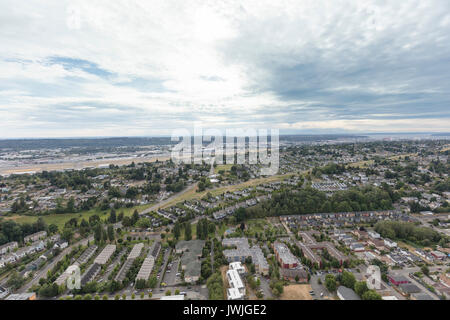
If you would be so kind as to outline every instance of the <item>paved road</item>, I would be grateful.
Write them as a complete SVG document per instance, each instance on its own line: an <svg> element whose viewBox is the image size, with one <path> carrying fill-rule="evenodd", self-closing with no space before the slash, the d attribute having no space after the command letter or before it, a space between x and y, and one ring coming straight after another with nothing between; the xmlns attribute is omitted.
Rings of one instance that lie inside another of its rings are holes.
<svg viewBox="0 0 450 320"><path fill-rule="evenodd" d="M195 183L189 186L185 189L178 193L174 194L165 200L164 200L153 206L144 210L139 213L141 215L149 213L158 209L168 203L179 197L193 189L197 186L197 183Z"/></svg>
<svg viewBox="0 0 450 320"><path fill-rule="evenodd" d="M52 269L52 268L68 254L72 251L72 249L79 245L87 245L88 241L93 241L95 237L91 236L90 237L82 240L68 247L61 252L58 256L53 259L53 261L48 264L42 269L37 272L32 280L27 283L21 288L16 291L19 293L23 293L27 292L30 288L40 280L40 278L46 278L48 270Z"/></svg>
<svg viewBox="0 0 450 320"><path fill-rule="evenodd" d="M262 289L264 297L264 299L272 299L273 297L272 291L270 287L270 283L269 280L262 276L258 275L261 284L260 287Z"/></svg>
<svg viewBox="0 0 450 320"><path fill-rule="evenodd" d="M170 255L171 251L171 249L169 248L164 255L163 265L162 265L160 277L158 280L156 288L160 288L160 286L163 281L162 281L164 277L165 273L165 270L168 263L168 259Z"/></svg>

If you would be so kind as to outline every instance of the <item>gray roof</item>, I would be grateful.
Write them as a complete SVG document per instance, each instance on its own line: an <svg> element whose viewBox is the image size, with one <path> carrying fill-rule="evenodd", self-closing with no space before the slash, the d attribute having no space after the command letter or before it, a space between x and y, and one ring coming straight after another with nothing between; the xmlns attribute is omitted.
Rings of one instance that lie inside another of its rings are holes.
<svg viewBox="0 0 450 320"><path fill-rule="evenodd" d="M433 298L429 295L425 293L416 293L411 295L413 296L413 297L418 300L433 300Z"/></svg>
<svg viewBox="0 0 450 320"><path fill-rule="evenodd" d="M339 286L337 290L338 294L340 294L344 299L345 300L361 300L359 296L351 289L343 286Z"/></svg>
<svg viewBox="0 0 450 320"><path fill-rule="evenodd" d="M399 286L403 292L404 291L406 293L419 293L421 291L420 288L415 285L411 283L407 283L409 284L400 284Z"/></svg>

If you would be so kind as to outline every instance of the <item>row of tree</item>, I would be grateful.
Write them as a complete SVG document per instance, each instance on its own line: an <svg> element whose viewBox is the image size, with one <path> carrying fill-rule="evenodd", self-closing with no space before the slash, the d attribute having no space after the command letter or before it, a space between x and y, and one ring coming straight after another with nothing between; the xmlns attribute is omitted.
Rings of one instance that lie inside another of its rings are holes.
<svg viewBox="0 0 450 320"><path fill-rule="evenodd" d="M438 243L439 245L444 246L449 242L449 238L442 234L430 228L426 227L416 226L414 223L398 221L380 221L375 224L375 229L381 236L392 239L397 240L405 240L420 244L421 245L426 246Z"/></svg>
<svg viewBox="0 0 450 320"><path fill-rule="evenodd" d="M267 216L294 215L317 213L340 212L351 212L392 209L392 199L390 193L382 188L368 187L335 192L332 196L328 198L325 193L309 187L294 191L283 189L278 192L274 192L271 199L253 207L243 210L237 210L236 215L237 221L241 221L251 218L259 218Z"/></svg>

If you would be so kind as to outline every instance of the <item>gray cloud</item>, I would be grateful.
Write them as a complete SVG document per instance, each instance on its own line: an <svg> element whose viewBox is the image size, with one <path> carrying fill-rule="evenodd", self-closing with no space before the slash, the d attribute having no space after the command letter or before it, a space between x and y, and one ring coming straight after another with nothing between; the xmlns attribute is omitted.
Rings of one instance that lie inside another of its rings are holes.
<svg viewBox="0 0 450 320"><path fill-rule="evenodd" d="M450 115L450 3L445 0L386 2L334 1L306 0L276 2L228 1L215 5L194 1L183 3L173 1L137 2L126 6L120 2L102 5L86 1L42 3L36 0L20 4L9 15L4 14L14 2L4 1L0 6L0 21L7 21L0 29L0 39L4 45L0 49L0 135L5 137L26 136L80 135L91 134L117 135L117 128L124 128L120 132L143 135L161 132L169 133L172 128L193 125L194 121L204 121L204 126L223 127L250 125L257 127L278 127L284 130L304 132L377 131L449 131ZM78 13L79 24L67 24L73 12Z"/></svg>

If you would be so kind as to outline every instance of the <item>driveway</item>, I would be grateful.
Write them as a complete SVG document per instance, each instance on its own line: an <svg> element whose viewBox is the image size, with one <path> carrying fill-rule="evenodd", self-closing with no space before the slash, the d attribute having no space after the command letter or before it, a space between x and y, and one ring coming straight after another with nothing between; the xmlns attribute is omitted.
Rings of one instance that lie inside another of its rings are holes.
<svg viewBox="0 0 450 320"><path fill-rule="evenodd" d="M262 276L258 276L261 284L260 287L262 289L264 296L265 299L268 299L273 298L272 289L271 291L269 280Z"/></svg>

